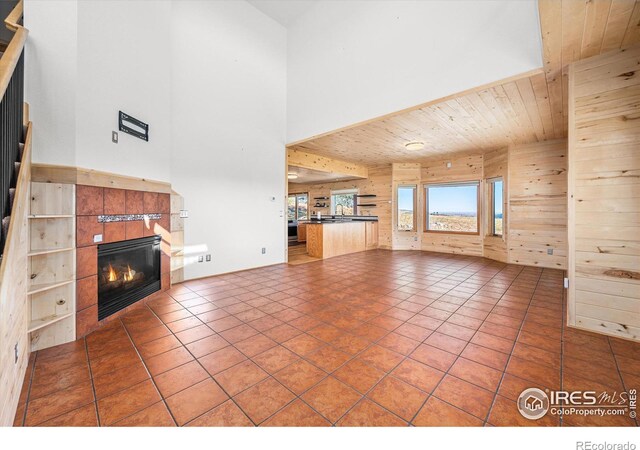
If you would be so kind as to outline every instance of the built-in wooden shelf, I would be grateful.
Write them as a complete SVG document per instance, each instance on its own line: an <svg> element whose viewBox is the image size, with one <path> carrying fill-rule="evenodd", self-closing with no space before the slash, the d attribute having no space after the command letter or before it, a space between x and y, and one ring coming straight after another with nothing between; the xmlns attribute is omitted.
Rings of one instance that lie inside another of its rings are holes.
<svg viewBox="0 0 640 450"><path fill-rule="evenodd" d="M74 311L73 311L60 315L55 315L31 321L29 325L28 332L33 332L40 329L48 326L65 319L74 315Z"/></svg>
<svg viewBox="0 0 640 450"><path fill-rule="evenodd" d="M66 247L68 248L52 249L37 250L29 253L28 256L32 257L33 256L37 256L51 254L65 252L75 250L75 248L73 247Z"/></svg>
<svg viewBox="0 0 640 450"><path fill-rule="evenodd" d="M49 290L75 282L74 278L69 280L59 281L47 283L32 285L29 288L28 295L31 295Z"/></svg>
<svg viewBox="0 0 640 450"><path fill-rule="evenodd" d="M373 207L377 207L377 205L375 204L357 204L357 207L366 207L368 208Z"/></svg>
<svg viewBox="0 0 640 450"><path fill-rule="evenodd" d="M331 198L327 197L314 197L314 200L328 200Z"/></svg>
<svg viewBox="0 0 640 450"><path fill-rule="evenodd" d="M52 215L31 215L27 217L30 219L49 219L68 218L72 218L75 216L73 215L65 215L67 214L61 215L56 215L50 214Z"/></svg>
<svg viewBox="0 0 640 450"><path fill-rule="evenodd" d="M378 196L374 194L358 194L360 195L356 195L356 197L363 198L374 198Z"/></svg>

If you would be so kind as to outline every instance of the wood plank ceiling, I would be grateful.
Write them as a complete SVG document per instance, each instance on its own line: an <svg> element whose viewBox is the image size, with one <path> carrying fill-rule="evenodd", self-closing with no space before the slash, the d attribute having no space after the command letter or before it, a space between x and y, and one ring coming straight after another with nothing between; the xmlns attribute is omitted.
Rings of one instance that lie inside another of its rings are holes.
<svg viewBox="0 0 640 450"><path fill-rule="evenodd" d="M478 153L514 144L521 144L563 138L567 136L567 68L570 63L616 49L628 47L640 42L640 0L539 0L539 9L543 47L544 67L540 70L482 87L308 139L290 144L289 148L359 163L369 166L394 162L416 161L458 153ZM423 141L426 147L420 151L408 151L403 144L413 140Z"/></svg>

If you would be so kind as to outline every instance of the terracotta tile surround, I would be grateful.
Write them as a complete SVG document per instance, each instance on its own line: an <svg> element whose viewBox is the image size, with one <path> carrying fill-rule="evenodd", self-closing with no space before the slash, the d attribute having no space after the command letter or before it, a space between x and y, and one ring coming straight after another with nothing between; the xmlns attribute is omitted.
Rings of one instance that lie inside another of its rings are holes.
<svg viewBox="0 0 640 450"><path fill-rule="evenodd" d="M627 390L640 387L640 344L566 328L563 324L565 306L561 271L502 264L487 259L422 252L378 251L365 252L299 266L280 265L181 283L77 341L32 353L14 425L57 426L444 426L530 426L587 425L638 426L637 422L627 417L545 417L537 421L525 420L517 411L515 401L524 388Z"/></svg>
<svg viewBox="0 0 640 450"><path fill-rule="evenodd" d="M77 296L76 331L77 337L83 337L104 324L116 319L127 312L143 306L145 302L158 298L161 292L155 293L150 296L99 322L97 311L97 245L93 241L94 234L103 234L103 243L108 243L148 236L156 233L156 223L170 234L170 195L168 194L76 185L76 290ZM157 221L151 220L148 224L143 221L99 223L97 219L98 215L126 214L162 214L161 219ZM161 291L165 291L170 288L170 255L163 252L161 259Z"/></svg>

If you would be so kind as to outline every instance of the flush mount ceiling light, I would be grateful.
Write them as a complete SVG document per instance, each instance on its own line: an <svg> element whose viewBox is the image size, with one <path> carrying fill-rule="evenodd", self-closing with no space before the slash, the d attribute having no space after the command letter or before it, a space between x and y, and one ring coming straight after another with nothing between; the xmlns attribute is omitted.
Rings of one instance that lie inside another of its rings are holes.
<svg viewBox="0 0 640 450"><path fill-rule="evenodd" d="M412 151L416 151L421 150L423 149L425 145L423 142L419 141L413 141L405 143L405 147L406 149Z"/></svg>
<svg viewBox="0 0 640 450"><path fill-rule="evenodd" d="M289 179L296 179L298 178L298 174L293 172L288 172L287 177Z"/></svg>

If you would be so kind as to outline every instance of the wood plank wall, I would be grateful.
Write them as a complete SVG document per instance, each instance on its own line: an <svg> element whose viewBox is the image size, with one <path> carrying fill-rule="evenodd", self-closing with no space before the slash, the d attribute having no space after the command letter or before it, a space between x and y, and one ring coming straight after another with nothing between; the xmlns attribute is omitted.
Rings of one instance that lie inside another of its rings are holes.
<svg viewBox="0 0 640 450"><path fill-rule="evenodd" d="M27 257L29 244L28 235L28 226L29 192L31 168L31 124L29 123L23 158L18 180L8 237L0 270L0 426L13 426L17 408L24 408L24 399L19 399L29 359L30 345L27 331L29 316L27 300L28 278L28 264Z"/></svg>
<svg viewBox="0 0 640 450"><path fill-rule="evenodd" d="M457 181L481 181L483 177L483 155L470 155L445 160L427 161L421 164L421 184L452 182ZM421 250L478 256L483 256L483 242L484 228L482 225L479 235L474 235L439 233L424 233L424 224L422 224ZM423 199L421 205L420 212L422 216L424 208L424 190L421 185L419 192L419 198ZM483 194L483 183L480 183L481 199ZM451 162L451 167L447 169L447 162Z"/></svg>
<svg viewBox="0 0 640 450"><path fill-rule="evenodd" d="M570 250L568 312L568 325L634 340L640 340L640 72L640 45L624 50L619 50L575 63L569 71L569 153L570 157L569 190L569 246Z"/></svg>
<svg viewBox="0 0 640 450"><path fill-rule="evenodd" d="M567 268L567 144L565 140L553 141L510 147L508 158L509 201L508 222L509 233L508 238L509 263L560 269ZM549 249L553 251L552 255L547 254Z"/></svg>
<svg viewBox="0 0 640 450"><path fill-rule="evenodd" d="M376 208L359 208L358 215L375 215L379 217L379 248L392 249L392 220L391 216L392 174L392 165L377 166L369 169L368 179L314 184L306 184L288 183L288 194L301 193L309 193L309 210L313 215L318 210L324 215L329 214L330 209L319 209L312 207L315 203L314 197L329 197L331 190L352 189L358 189L361 194L374 194L378 197L371 199L363 199L367 204L376 203Z"/></svg>
<svg viewBox="0 0 640 450"><path fill-rule="evenodd" d="M503 198L503 232L502 236L496 236L490 235L492 216L485 214L484 220L485 234L483 242L483 255L488 258L503 262L508 262L508 253L507 240L509 227L508 226L508 201L509 197L508 184L508 148L504 148L485 153L483 161L483 174L485 181L485 190L483 198L483 211L488 213L491 209L490 189L487 188L486 180L502 177L504 189Z"/></svg>

